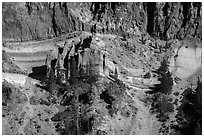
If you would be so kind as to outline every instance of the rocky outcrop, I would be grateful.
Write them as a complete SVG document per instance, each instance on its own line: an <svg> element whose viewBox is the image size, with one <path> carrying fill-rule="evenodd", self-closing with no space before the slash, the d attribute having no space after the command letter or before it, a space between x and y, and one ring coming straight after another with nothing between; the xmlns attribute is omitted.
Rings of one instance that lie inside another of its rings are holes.
<svg viewBox="0 0 204 137"><path fill-rule="evenodd" d="M192 75L200 69L201 69L202 59L202 50L201 45L196 43L190 42L188 42L184 41L183 44L180 45L180 47L176 48L175 49L174 55L171 58L170 65L170 69L172 73L173 74L180 78L187 78Z"/></svg>
<svg viewBox="0 0 204 137"><path fill-rule="evenodd" d="M179 77L184 78L182 77L187 77L193 74L200 68L201 68L201 48L194 48L196 49L190 48L189 49L186 47L181 47L183 48L179 49L178 53L178 57L176 59L176 63L175 63L177 67L175 74Z"/></svg>
<svg viewBox="0 0 204 137"><path fill-rule="evenodd" d="M78 43L76 44L72 42L70 43L66 42L61 53L58 52L59 56L57 57L57 61L54 69L56 71L55 75L58 77L57 71L65 71L62 73L66 73L64 75L67 79L71 79L72 80L73 78L86 79L95 76L104 76L111 77L112 75L113 79L114 79L117 72L117 68L115 64L109 60L107 56L109 54L105 51L97 48L100 46L98 43L94 43L92 37L88 37L84 39L83 39ZM62 63L58 63L58 61L60 62Z"/></svg>
<svg viewBox="0 0 204 137"><path fill-rule="evenodd" d="M21 69L17 64L18 63L15 63L11 58L10 60L10 56L7 55L7 52L6 54L4 50L2 53L2 72L7 73L13 73L26 74L26 72Z"/></svg>

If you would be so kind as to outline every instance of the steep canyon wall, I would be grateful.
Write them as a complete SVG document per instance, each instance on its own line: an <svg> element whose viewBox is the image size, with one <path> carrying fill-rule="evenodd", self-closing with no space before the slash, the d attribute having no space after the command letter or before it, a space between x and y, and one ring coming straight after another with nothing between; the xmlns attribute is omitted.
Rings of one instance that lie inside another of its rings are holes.
<svg viewBox="0 0 204 137"><path fill-rule="evenodd" d="M21 41L40 40L47 39L59 36L62 34L78 31L91 31L93 24L96 24L96 31L103 33L113 33L121 35L123 37L131 36L135 34L139 36L145 34L144 35L148 34L156 36L162 39L174 39L172 38L184 39L190 37L201 39L202 35L201 31L202 25L201 20L202 12L201 3L197 2L193 3L188 2L188 3L168 3L163 2L157 3L142 3L138 2L132 3L115 2L111 3L107 2L97 3L99 2L93 3L56 3L49 2L39 3L3 3L2 17L3 33L3 41Z"/></svg>

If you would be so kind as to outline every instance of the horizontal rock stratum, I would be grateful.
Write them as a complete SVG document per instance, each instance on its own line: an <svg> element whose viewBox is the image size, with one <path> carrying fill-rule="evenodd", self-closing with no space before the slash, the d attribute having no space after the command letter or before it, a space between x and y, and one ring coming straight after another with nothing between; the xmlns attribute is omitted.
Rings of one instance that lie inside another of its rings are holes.
<svg viewBox="0 0 204 137"><path fill-rule="evenodd" d="M78 33L78 37L72 36L70 37L69 34L63 36L48 40L40 41L20 42L5 42L5 47L3 47L3 49L22 69L28 71L30 74L32 71L32 67L37 67L45 65L46 57L50 50L52 50L53 55L53 59L56 59L58 55L58 48L62 48L64 47L64 43L66 42L72 46L71 44L72 40L75 44L78 44L80 41L79 37L80 38L84 39L90 35L91 34L86 34L86 32L84 32L79 35Z"/></svg>
<svg viewBox="0 0 204 137"><path fill-rule="evenodd" d="M189 43L194 45L184 44L186 43L182 44L181 44L179 48L175 48L174 56L172 56L170 63L170 69L172 72L174 74L180 78L187 78L192 75L200 69L202 68L202 49L200 44L197 45L196 43Z"/></svg>

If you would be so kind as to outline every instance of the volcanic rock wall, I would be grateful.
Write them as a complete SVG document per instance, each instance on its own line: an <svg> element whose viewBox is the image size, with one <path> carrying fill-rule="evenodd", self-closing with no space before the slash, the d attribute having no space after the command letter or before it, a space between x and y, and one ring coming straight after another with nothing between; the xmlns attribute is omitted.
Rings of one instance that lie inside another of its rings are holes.
<svg viewBox="0 0 204 137"><path fill-rule="evenodd" d="M201 3L189 3L183 2L185 3L157 3L154 8L158 10L155 11L154 22L154 27L153 31L157 36L162 37L166 39L170 39L175 38L182 39L186 37L194 37L200 39L201 39L202 35L201 29L202 31L201 15L202 17Z"/></svg>
<svg viewBox="0 0 204 137"><path fill-rule="evenodd" d="M201 19L202 11L200 2L192 3L168 3L163 2L157 3L135 3L137 2L131 3L116 2L110 3L100 2L92 3L45 3L33 3L25 2L27 3L20 2L22 3L3 3L2 18L3 32L2 36L4 41L17 41L38 40L47 39L58 36L61 34L77 31L91 31L94 24L96 24L96 31L102 33L113 33L118 34L123 37L129 37L134 34L140 36L142 34L148 34L157 36L162 39L171 39L173 38L184 39L188 37L193 37L198 39L202 39L201 30L202 26Z"/></svg>
<svg viewBox="0 0 204 137"><path fill-rule="evenodd" d="M3 18L2 16L3 22L2 21L3 27L2 27L4 32L3 36L3 40L8 41L17 41L38 40L47 39L58 36L59 34L71 32L78 30L82 30L80 28L81 22L76 20L78 19L72 15L69 11L66 5L70 5L69 4L57 3L24 3L20 2L22 3L3 3Z"/></svg>

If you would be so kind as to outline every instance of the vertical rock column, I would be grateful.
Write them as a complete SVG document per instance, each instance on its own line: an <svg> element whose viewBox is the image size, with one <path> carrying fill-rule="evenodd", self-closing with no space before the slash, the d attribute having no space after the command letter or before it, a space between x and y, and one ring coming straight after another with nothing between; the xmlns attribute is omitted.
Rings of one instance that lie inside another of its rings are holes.
<svg viewBox="0 0 204 137"><path fill-rule="evenodd" d="M91 73L93 75L99 75L99 71L100 59L100 51L97 49L92 49L92 51L90 57L90 65L91 69L90 67Z"/></svg>
<svg viewBox="0 0 204 137"><path fill-rule="evenodd" d="M64 61L64 57L62 53L63 53L63 48L59 48L59 50L56 64L55 69L55 74L57 77L57 82L62 83L60 82L65 83L66 82L65 77Z"/></svg>
<svg viewBox="0 0 204 137"><path fill-rule="evenodd" d="M83 74L86 76L90 75L89 74L89 67L90 63L89 62L90 52L91 52L89 48L86 48L83 53L82 58L82 64Z"/></svg>
<svg viewBox="0 0 204 137"><path fill-rule="evenodd" d="M80 75L81 75L82 67L82 63L83 59L82 61L83 54L82 56L83 51L81 47L80 47L77 52L78 58L78 62L77 67L79 74Z"/></svg>
<svg viewBox="0 0 204 137"><path fill-rule="evenodd" d="M102 52L98 52L100 53L99 56L99 66L98 70L99 68L99 73L100 75L104 75L103 64L103 53Z"/></svg>
<svg viewBox="0 0 204 137"><path fill-rule="evenodd" d="M108 61L107 54L105 53L103 53L103 72L105 76L109 76L108 66L106 65L108 65Z"/></svg>
<svg viewBox="0 0 204 137"><path fill-rule="evenodd" d="M52 51L51 49L47 54L47 55L46 59L45 64L47 68L46 69L46 79L48 80L51 74L50 73L52 68L51 67L51 62L53 58Z"/></svg>
<svg viewBox="0 0 204 137"><path fill-rule="evenodd" d="M70 65L74 65L72 63L74 62L71 62L71 59L74 58L75 52L75 46L73 42L72 44L72 48L71 46L70 51L68 51L68 60L67 73L67 79L71 79L71 71L74 71L72 70L71 69L72 66Z"/></svg>
<svg viewBox="0 0 204 137"><path fill-rule="evenodd" d="M91 50L90 48L87 48L87 63L86 68L87 66L86 70L87 76L91 76L93 71L92 72L92 67L93 63L92 65L93 62L91 60L92 56L90 55L92 55Z"/></svg>
<svg viewBox="0 0 204 137"><path fill-rule="evenodd" d="M70 73L70 61L69 54L70 50L69 52L69 46L68 42L65 42L62 55L63 55L64 59L64 64L68 66L65 66L65 70L67 68L66 72L67 71L66 73L65 71L65 75L68 80L69 78L69 73L70 75L69 71ZM65 59L67 55L68 54L67 62L65 62Z"/></svg>
<svg viewBox="0 0 204 137"><path fill-rule="evenodd" d="M98 70L100 75L105 76L106 74L106 69L107 71L106 66L106 56L104 52L100 51L99 54L99 63Z"/></svg>

